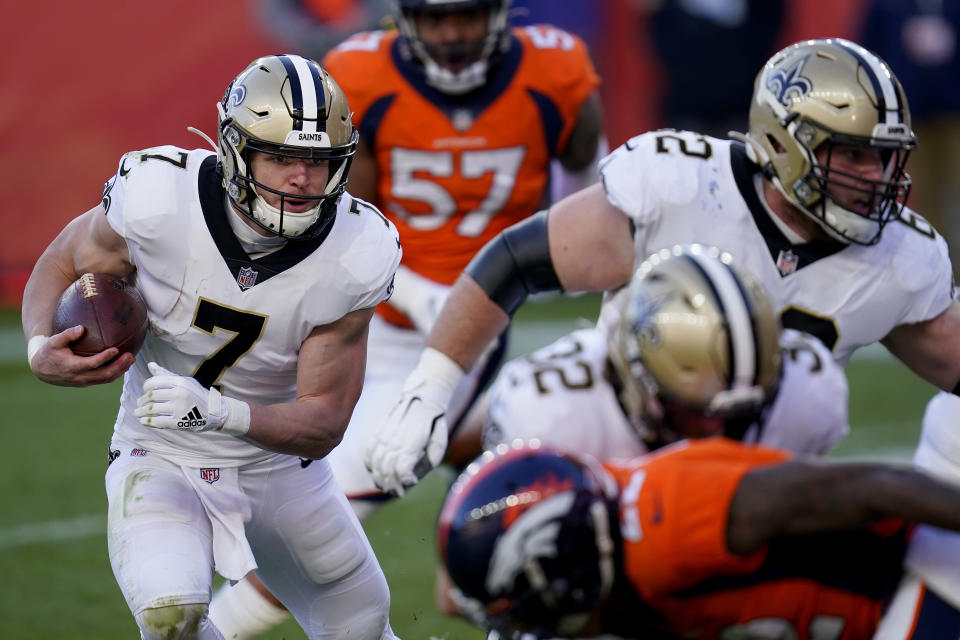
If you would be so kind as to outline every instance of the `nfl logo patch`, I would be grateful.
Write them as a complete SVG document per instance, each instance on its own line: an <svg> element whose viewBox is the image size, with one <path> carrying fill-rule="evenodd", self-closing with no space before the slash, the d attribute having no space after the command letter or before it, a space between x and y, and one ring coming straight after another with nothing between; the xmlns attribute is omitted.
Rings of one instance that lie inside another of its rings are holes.
<svg viewBox="0 0 960 640"><path fill-rule="evenodd" d="M470 129L474 121L474 117L470 110L466 109L456 109L451 115L451 123L458 132L463 133Z"/></svg>
<svg viewBox="0 0 960 640"><path fill-rule="evenodd" d="M219 480L219 468L200 468L200 478L208 483L212 484Z"/></svg>
<svg viewBox="0 0 960 640"><path fill-rule="evenodd" d="M242 267L239 272L237 278L238 283L243 290L253 287L256 282L258 272L252 269L252 267Z"/></svg>
<svg viewBox="0 0 960 640"><path fill-rule="evenodd" d="M796 270L799 262L799 257L789 249L785 250L781 250L778 256L777 263L777 267L781 275L784 276L791 274Z"/></svg>

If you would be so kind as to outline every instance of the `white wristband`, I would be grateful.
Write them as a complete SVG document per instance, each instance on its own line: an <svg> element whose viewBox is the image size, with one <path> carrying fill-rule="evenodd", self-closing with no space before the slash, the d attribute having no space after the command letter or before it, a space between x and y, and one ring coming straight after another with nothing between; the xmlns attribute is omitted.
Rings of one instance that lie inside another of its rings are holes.
<svg viewBox="0 0 960 640"><path fill-rule="evenodd" d="M464 375L464 371L457 363L444 353L428 346L422 353L416 369L427 379L435 382L442 386L452 396L454 390Z"/></svg>
<svg viewBox="0 0 960 640"><path fill-rule="evenodd" d="M36 335L31 337L27 345L27 351L28 363L32 368L32 361L37 352L42 348L44 344L48 341L50 337L45 335Z"/></svg>
<svg viewBox="0 0 960 640"><path fill-rule="evenodd" d="M231 398L223 397L227 408L227 417L221 429L222 432L237 436L243 436L249 431L250 425L250 407L246 402Z"/></svg>

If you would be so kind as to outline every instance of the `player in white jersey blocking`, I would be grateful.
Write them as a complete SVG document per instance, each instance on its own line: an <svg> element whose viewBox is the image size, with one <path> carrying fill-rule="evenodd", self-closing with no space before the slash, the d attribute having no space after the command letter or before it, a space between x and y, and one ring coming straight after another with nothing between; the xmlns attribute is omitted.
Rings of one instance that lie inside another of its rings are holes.
<svg viewBox="0 0 960 640"><path fill-rule="evenodd" d="M661 443L657 440L646 440L632 427L621 400L622 384L609 354L608 333L596 327L576 331L529 355L506 363L486 395L487 407L479 452L516 439L536 439L554 446L604 455L606 459L642 455ZM780 344L783 371L774 398L764 410L762 420L741 422L722 432L738 439L803 453L824 454L850 432L847 417L848 386L844 373L817 338L787 328L781 333ZM720 425L713 424L692 435L713 435L720 432Z"/></svg>
<svg viewBox="0 0 960 640"><path fill-rule="evenodd" d="M459 433L450 447L471 460L482 451L518 441L537 440L543 444L608 460L639 456L681 438L720 435L808 454L823 454L847 435L847 382L843 371L820 340L794 330L781 331L766 295L750 275L737 269L729 255L712 248L693 245L655 254L637 270L615 327L581 329L531 354L506 363L486 394L487 411L478 411L468 426L476 435L470 448ZM440 587L438 605L452 615L464 601L458 594ZM706 398L730 398L729 407L709 406Z"/></svg>
<svg viewBox="0 0 960 640"><path fill-rule="evenodd" d="M316 63L292 54L258 58L233 80L219 105L217 152L161 147L124 154L117 173L105 186L102 203L72 221L42 254L30 278L24 295L23 320L32 371L47 383L81 386L109 382L124 373L124 386L106 474L109 555L116 578L144 639L223 638L207 616L214 570L229 580L240 580L253 569L293 614L309 638L391 639L388 585L363 531L324 458L341 438L362 386L368 326L375 305L389 297L401 252L396 230L375 208L343 191L357 140L346 99L334 80ZM89 358L73 355L69 345L83 330L75 327L47 338L58 295L80 274L91 270L134 280L147 304L150 332L136 359L110 349ZM188 412L201 418L182 421Z"/></svg>
<svg viewBox="0 0 960 640"><path fill-rule="evenodd" d="M843 39L804 40L775 54L758 74L749 112L749 130L736 141L715 139L690 132L659 131L637 136L613 152L601 165L601 183L564 199L546 213L513 226L489 243L457 281L395 408L368 444L366 462L379 486L400 493L440 460L446 447L445 408L451 389L530 292L554 289L612 291L624 286L637 263L650 254L678 243L702 242L731 252L738 265L762 281L784 326L803 330L820 338L842 365L857 348L879 341L924 379L947 391L960 391L960 305L951 298L952 270L943 238L904 203L911 184L904 165L916 142L902 88L889 66L868 50Z"/></svg>
<svg viewBox="0 0 960 640"><path fill-rule="evenodd" d="M842 365L856 348L879 340L926 379L949 391L960 381L960 305L951 299L951 270L943 239L902 202L910 183L903 164L915 141L901 87L888 67L874 55L850 41L831 39L800 42L775 55L758 75L746 143L704 137L690 132L656 131L633 138L602 161L601 183L566 198L544 214L514 226L486 246L458 281L433 330L418 369L414 371L393 415L369 443L366 460L380 484L397 492L417 481L416 465L422 470L437 463L445 448L445 434L433 420L443 412L448 391L530 292L551 289L617 291L628 281L636 265L653 252L692 241L720 247L763 284L785 327L803 330L820 338ZM422 399L412 411L403 411L414 397ZM609 324L611 305L606 303L602 319Z"/></svg>

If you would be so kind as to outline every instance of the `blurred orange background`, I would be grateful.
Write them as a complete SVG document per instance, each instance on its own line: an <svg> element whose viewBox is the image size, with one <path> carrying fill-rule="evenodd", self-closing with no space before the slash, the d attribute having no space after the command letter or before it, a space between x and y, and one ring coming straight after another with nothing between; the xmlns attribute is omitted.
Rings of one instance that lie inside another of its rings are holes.
<svg viewBox="0 0 960 640"><path fill-rule="evenodd" d="M0 236L0 306L19 307L24 285L36 258L69 220L99 202L102 185L115 171L122 153L165 143L194 149L207 143L185 129L192 124L214 138L216 131L216 104L228 82L256 56L281 52L281 46L254 23L253 0L168 0L160 4L101 0L71 3L2 2L0 87L0 217L4 231ZM645 41L643 20L632 11L629 0L594 0L605 33L592 52L602 77L607 135L613 147L635 134L658 126L659 68ZM864 0L794 0L788 4L787 30L780 36L783 44L806 37L849 36L855 32Z"/></svg>

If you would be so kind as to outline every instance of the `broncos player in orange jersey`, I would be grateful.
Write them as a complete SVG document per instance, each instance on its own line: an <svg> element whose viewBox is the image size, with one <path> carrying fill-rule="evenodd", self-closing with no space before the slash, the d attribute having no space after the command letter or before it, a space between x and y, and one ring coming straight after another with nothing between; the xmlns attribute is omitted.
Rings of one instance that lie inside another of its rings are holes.
<svg viewBox="0 0 960 640"><path fill-rule="evenodd" d="M509 29L510 0L398 0L393 7L398 30L365 32L347 40L328 54L323 62L347 93L361 140L351 174L351 192L376 204L398 228L405 255L390 303L379 306L370 337L364 390L344 439L328 460L362 519L385 497L363 465L363 453L370 428L384 419L407 374L415 367L429 330L449 288L477 251L500 231L546 206L552 158L572 171L586 171L592 182L600 137L599 82L583 42L567 32L545 25ZM455 391L447 423L455 426L482 382L483 374L497 364L495 357L479 365Z"/></svg>
<svg viewBox="0 0 960 640"><path fill-rule="evenodd" d="M547 206L551 199L596 181L596 162L605 152L598 92L599 80L581 39L549 25L510 28L511 0L394 0L391 11L398 30L361 32L332 50L322 62L346 93L360 137L350 176L351 195L375 203L398 228L405 253L390 303L379 305L370 330L364 387L343 441L327 456L335 475L362 520L388 497L376 487L362 460L371 426L382 422L424 347L426 337L451 285L476 252L503 229ZM249 638L284 617L283 610L262 599L250 580L216 594L210 613L227 638ZM503 342L455 388L447 423L454 429L505 352Z"/></svg>
<svg viewBox="0 0 960 640"><path fill-rule="evenodd" d="M805 640L865 640L870 638L955 639L960 633L960 610L931 593L916 614L906 635L874 635L886 614L890 596L904 576L903 559L913 521L960 532L960 488L922 473L881 463L838 463L795 458L785 451L715 437L681 442L644 456L605 463L535 445L504 445L473 462L449 490L439 519L437 535L440 557L457 587L476 602L475 619L509 637L593 637L603 633L625 638L769 638Z"/></svg>

